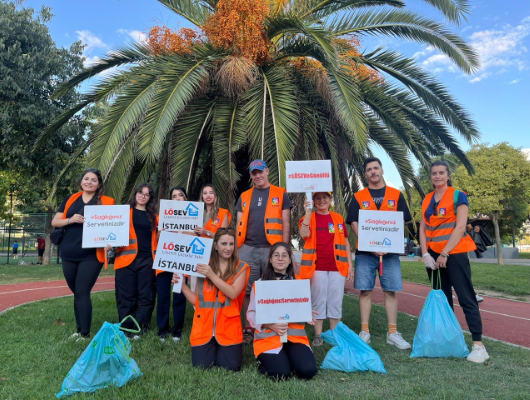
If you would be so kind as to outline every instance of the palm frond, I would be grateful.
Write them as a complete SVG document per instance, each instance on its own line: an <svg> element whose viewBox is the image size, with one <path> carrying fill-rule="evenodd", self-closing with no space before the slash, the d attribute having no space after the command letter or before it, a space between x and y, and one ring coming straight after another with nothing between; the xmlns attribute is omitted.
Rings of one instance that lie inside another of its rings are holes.
<svg viewBox="0 0 530 400"><path fill-rule="evenodd" d="M196 26L201 27L205 22L209 15L210 16L213 11L211 6L207 2L199 0L157 0L162 4L179 15L183 17Z"/></svg>

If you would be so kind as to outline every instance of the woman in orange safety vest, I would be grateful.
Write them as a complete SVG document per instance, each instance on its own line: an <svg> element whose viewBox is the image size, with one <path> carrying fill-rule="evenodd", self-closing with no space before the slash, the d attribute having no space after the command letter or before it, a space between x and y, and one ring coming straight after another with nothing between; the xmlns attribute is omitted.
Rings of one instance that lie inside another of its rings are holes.
<svg viewBox="0 0 530 400"><path fill-rule="evenodd" d="M422 219L420 225L420 240L423 257L430 279L437 280L437 275L432 272L440 267L441 286L451 307L453 307L452 288L454 288L461 306L465 315L467 324L472 335L473 345L471 353L467 357L468 361L482 363L490 357L482 343L482 322L471 279L471 271L468 252L475 250L476 246L471 238L466 232L469 204L467 196L463 191L456 190L452 187L450 170L448 164L442 161L436 161L431 164L430 171L430 178L435 190L426 196L422 204Z"/></svg>
<svg viewBox="0 0 530 400"><path fill-rule="evenodd" d="M173 342L178 343L181 337L183 328L186 308L186 297L181 293L173 293L171 288L173 273L160 270L156 270L157 309L157 319L158 335L161 342L165 342L166 338L171 334ZM176 201L187 201L187 196L185 188L177 186L170 189L170 199ZM171 329L169 323L170 307L172 305L174 326ZM186 233L193 235L193 232L181 232Z"/></svg>
<svg viewBox="0 0 530 400"><path fill-rule="evenodd" d="M144 183L136 188L129 202L130 206L129 235L129 245L117 248L114 265L115 271L115 290L119 320L123 320L126 316L131 315L136 319L141 328L141 334L150 328L151 319L155 304L155 272L152 268L157 246L157 233L158 217L155 211L156 200L154 190L150 184ZM130 329L134 328L132 321L128 320L124 322L124 327ZM139 339L139 335L134 335L132 339ZM126 335L131 336L127 331Z"/></svg>
<svg viewBox="0 0 530 400"><path fill-rule="evenodd" d="M192 366L206 369L213 366L217 366L234 371L240 370L243 352L242 343L243 339L241 319L240 314L250 271L248 264L239 260L236 243L236 232L231 229L222 228L216 231L210 265L198 264L197 271L206 277L198 279L196 288L194 292L186 285L182 285L182 292L190 303L196 306L190 338L192 349ZM178 283L182 277L178 274L174 274L172 283Z"/></svg>
<svg viewBox="0 0 530 400"><path fill-rule="evenodd" d="M342 317L342 309L345 281L352 281L352 265L350 245L348 239L346 225L342 216L330 210L332 200L331 192L314 192L313 199L316 211L312 212L311 201L306 201L305 205L306 215L300 220L299 227L300 236L305 240L301 262L300 279L311 279L311 294L312 308L317 314L315 325L315 335L312 343L314 347L322 346L324 342L321 337L324 319L329 318L330 324L330 329L334 329Z"/></svg>
<svg viewBox="0 0 530 400"><path fill-rule="evenodd" d="M87 168L79 182L82 191L68 196L64 199L50 225L56 228L65 228L61 242L61 253L63 273L70 289L74 295L74 308L77 331L71 335L70 339L76 338L79 342L90 336L92 313L92 305L90 293L99 275L105 260L105 252L112 248L109 244L106 249L83 248L82 244L84 216L84 207L90 205L114 205L114 199L103 195L104 188L102 175L99 170Z"/></svg>
<svg viewBox="0 0 530 400"><path fill-rule="evenodd" d="M317 372L316 362L306 334L303 323L285 323L257 324L256 317L255 283L253 284L250 296L250 301L246 319L255 330L254 339L254 353L257 359L259 371L274 380L287 379L293 374L302 379L312 379ZM295 279L294 269L292 259L292 253L289 245L280 241L271 247L269 255L269 262L260 280L291 280ZM282 343L281 337L287 333L287 342ZM315 324L312 320L309 324Z"/></svg>
<svg viewBox="0 0 530 400"><path fill-rule="evenodd" d="M210 183L202 187L199 201L204 202L205 206L204 219L204 227L197 227L193 230L197 236L213 238L219 228L226 228L230 225L232 218L231 213L225 209L219 207L219 198L216 190Z"/></svg>

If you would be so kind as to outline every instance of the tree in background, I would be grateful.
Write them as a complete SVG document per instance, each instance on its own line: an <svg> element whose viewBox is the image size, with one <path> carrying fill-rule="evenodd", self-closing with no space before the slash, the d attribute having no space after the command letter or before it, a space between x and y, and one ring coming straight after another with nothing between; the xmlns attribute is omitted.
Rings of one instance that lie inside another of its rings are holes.
<svg viewBox="0 0 530 400"><path fill-rule="evenodd" d="M483 214L488 215L494 225L498 264L503 265L500 224L501 221L513 228L519 230L528 218L530 210L530 163L521 151L505 143L489 147L483 144L475 146L466 154L475 167L475 174L471 177L462 165L453 174L453 182L455 187L467 191L470 201L470 214Z"/></svg>
<svg viewBox="0 0 530 400"><path fill-rule="evenodd" d="M150 29L147 43L134 45L111 52L97 64L84 70L56 91L54 99L92 76L120 66L120 70L107 76L74 107L51 124L42 135L40 144L54 137L56 130L87 105L106 99L112 101L107 113L89 140L88 164L102 171L110 195L121 201L129 197L136 184L157 179L159 195L165 195L170 185L183 185L194 198L203 183L211 181L219 188L222 205L232 207L239 191L248 187L248 160L263 157L271 167L270 182L284 186L285 160L331 159L333 164L335 204L339 212L345 212L345 205L364 180L362 161L378 146L388 154L396 166L406 187L414 184L411 156L426 166L432 157L448 151L455 155L471 170L471 165L449 129L470 143L478 138L476 126L466 111L436 78L394 49L383 47L362 51L360 41L363 35L386 36L430 45L445 55L465 73L472 73L479 66L476 54L459 36L447 30L444 25L407 9L404 0L158 0L195 27L176 32L162 25ZM442 13L448 22L458 24L471 9L467 0L424 1Z"/></svg>
<svg viewBox="0 0 530 400"><path fill-rule="evenodd" d="M47 211L49 221L56 206L56 196L50 196L50 191L54 182L73 154L84 143L91 122L83 115L73 116L63 128L57 130L47 143L36 152L32 152L33 147L42 130L67 109L79 101L78 93L74 89L66 91L60 99L49 99L59 85L81 70L83 62L81 42L76 42L68 49L57 47L50 35L46 24L53 16L50 9L44 6L37 15L31 8L18 8L11 2L0 1L0 192L3 200L8 194L13 193L16 199L16 209L20 212ZM62 195L73 181L68 174L57 189ZM47 234L46 245L45 263L49 262L50 251L52 247ZM49 223L46 234L52 229ZM75 174L77 166L70 174Z"/></svg>

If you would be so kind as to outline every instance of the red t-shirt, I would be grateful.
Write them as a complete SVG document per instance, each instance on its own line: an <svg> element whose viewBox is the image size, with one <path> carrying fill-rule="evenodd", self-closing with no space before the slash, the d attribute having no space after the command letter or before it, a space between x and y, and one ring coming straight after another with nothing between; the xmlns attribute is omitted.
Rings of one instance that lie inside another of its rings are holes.
<svg viewBox="0 0 530 400"><path fill-rule="evenodd" d="M45 249L45 239L43 238L39 238L38 241L38 249L42 249L41 250Z"/></svg>
<svg viewBox="0 0 530 400"><path fill-rule="evenodd" d="M338 271L336 264L334 253L334 245L335 227L332 218L330 214L324 215L315 212L316 224L316 252L317 256L315 269L319 271ZM345 238L348 238L348 233L346 229L344 229L344 234Z"/></svg>

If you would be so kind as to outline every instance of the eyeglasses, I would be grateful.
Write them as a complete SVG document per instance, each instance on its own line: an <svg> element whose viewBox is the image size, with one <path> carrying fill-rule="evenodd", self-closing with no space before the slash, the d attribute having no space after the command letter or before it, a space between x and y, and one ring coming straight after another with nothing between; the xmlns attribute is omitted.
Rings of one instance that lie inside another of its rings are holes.
<svg viewBox="0 0 530 400"><path fill-rule="evenodd" d="M274 253L272 256L273 259L277 260L282 259L286 259L290 258L288 254L285 253L283 254Z"/></svg>
<svg viewBox="0 0 530 400"><path fill-rule="evenodd" d="M151 196L150 193L147 193L137 192L137 196L138 195L141 197L145 198L149 198Z"/></svg>

